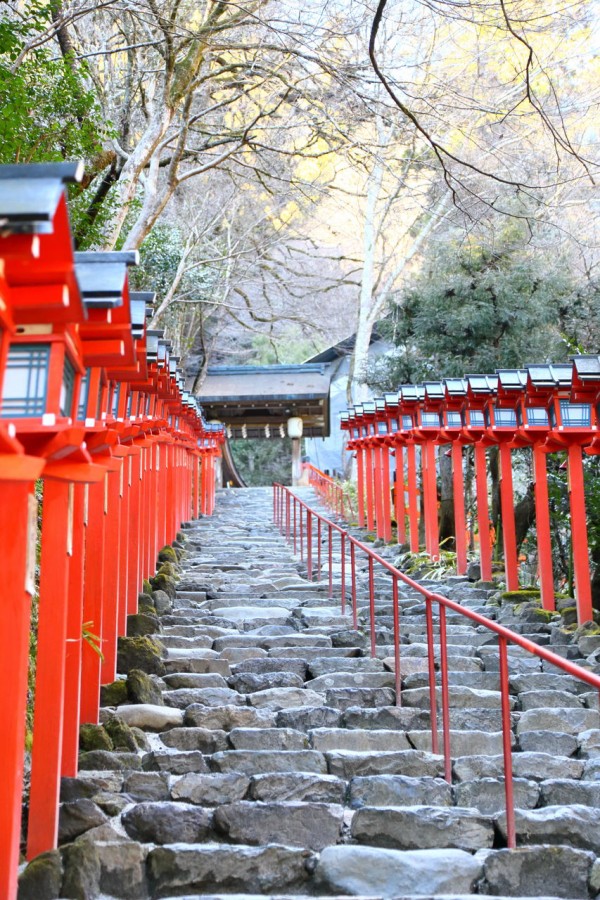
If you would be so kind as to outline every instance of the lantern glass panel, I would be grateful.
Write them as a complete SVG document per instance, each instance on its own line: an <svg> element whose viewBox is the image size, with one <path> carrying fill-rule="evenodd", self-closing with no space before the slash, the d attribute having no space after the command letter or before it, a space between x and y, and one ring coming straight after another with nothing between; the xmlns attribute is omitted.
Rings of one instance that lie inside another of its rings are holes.
<svg viewBox="0 0 600 900"><path fill-rule="evenodd" d="M516 413L513 409L501 408L495 407L494 413L495 425L497 427L516 427L517 423Z"/></svg>
<svg viewBox="0 0 600 900"><path fill-rule="evenodd" d="M381 421L377 423L377 428L378 432L380 435L387 434L388 429L387 428L387 422L381 422Z"/></svg>
<svg viewBox="0 0 600 900"><path fill-rule="evenodd" d="M403 429L408 430L412 429L413 425L412 417L409 415L403 415L402 418L402 425Z"/></svg>
<svg viewBox="0 0 600 900"><path fill-rule="evenodd" d="M6 367L0 412L1 417L41 417L46 411L48 373L50 357L50 344L16 344L10 346Z"/></svg>
<svg viewBox="0 0 600 900"><path fill-rule="evenodd" d="M394 432L398 431L399 427L399 423L397 418L392 418L390 423L391 431Z"/></svg>
<svg viewBox="0 0 600 900"><path fill-rule="evenodd" d="M117 416L119 404L121 385L117 384L113 389L112 400L112 409L111 407L112 414L115 418Z"/></svg>
<svg viewBox="0 0 600 900"><path fill-rule="evenodd" d="M360 428L356 427L354 427L353 430L353 436L355 439L360 437Z"/></svg>
<svg viewBox="0 0 600 900"><path fill-rule="evenodd" d="M574 404L562 399L560 403L561 418L563 426L567 428L589 428L591 425L591 404Z"/></svg>
<svg viewBox="0 0 600 900"><path fill-rule="evenodd" d="M75 381L75 370L70 360L65 356L62 385L61 386L60 401L59 406L61 415L67 417L71 415L73 404Z"/></svg>
<svg viewBox="0 0 600 900"><path fill-rule="evenodd" d="M483 412L478 410L469 410L469 421L471 426L476 427L484 427L485 424Z"/></svg>
<svg viewBox="0 0 600 900"><path fill-rule="evenodd" d="M446 413L447 423L449 427L461 428L463 424L462 419L460 412L453 411L449 411Z"/></svg>
<svg viewBox="0 0 600 900"><path fill-rule="evenodd" d="M374 435L375 435L376 432L374 423L370 423L369 426L369 434Z"/></svg>
<svg viewBox="0 0 600 900"><path fill-rule="evenodd" d="M529 426L548 427L548 413L546 409L542 407L526 407L527 423Z"/></svg>
<svg viewBox="0 0 600 900"><path fill-rule="evenodd" d="M440 423L438 414L434 412L421 412L422 423L422 427L427 428L439 428Z"/></svg>
<svg viewBox="0 0 600 900"><path fill-rule="evenodd" d="M80 387L77 411L77 419L81 421L85 420L86 416L89 391L90 371L87 368L81 380Z"/></svg>

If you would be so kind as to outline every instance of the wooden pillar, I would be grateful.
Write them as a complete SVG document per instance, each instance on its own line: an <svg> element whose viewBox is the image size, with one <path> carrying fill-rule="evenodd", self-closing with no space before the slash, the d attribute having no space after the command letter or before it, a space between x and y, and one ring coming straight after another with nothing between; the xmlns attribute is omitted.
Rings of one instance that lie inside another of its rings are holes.
<svg viewBox="0 0 600 900"><path fill-rule="evenodd" d="M462 445L455 440L452 444L453 486L454 504L455 538L457 561L457 574L462 575L466 574L467 566L466 523L464 488L463 459Z"/></svg>
<svg viewBox="0 0 600 900"><path fill-rule="evenodd" d="M0 719L0 815L0 897L16 898L19 856L25 741L25 717L27 698L31 597L34 591L33 568L35 564L36 506L34 495L34 482L43 469L44 461L33 457L0 455L0 539L3 549L3 614L5 622L0 631L0 680L7 687L4 698L3 713Z"/></svg>
<svg viewBox="0 0 600 900"><path fill-rule="evenodd" d="M435 560L439 558L439 538L437 492L437 476L435 446L432 440L427 440L422 445L423 491L423 504L425 520L425 527L426 549L430 556Z"/></svg>
<svg viewBox="0 0 600 900"><path fill-rule="evenodd" d="M398 443L395 446L395 492L394 496L395 504L395 515L397 526L397 540L398 544L402 544L406 542L406 519L405 496L404 452L404 447Z"/></svg>
<svg viewBox="0 0 600 900"><path fill-rule="evenodd" d="M485 581L491 581L492 573L492 553L490 540L487 471L486 449L484 445L476 443L474 447L475 457L477 513L480 551L481 578Z"/></svg>
<svg viewBox="0 0 600 900"><path fill-rule="evenodd" d="M579 445L571 445L568 449L568 473L570 510L575 588L578 621L580 625L593 619L586 514L582 449Z"/></svg>
<svg viewBox="0 0 600 900"><path fill-rule="evenodd" d="M27 850L28 859L56 847L58 828L58 811L64 715L65 671L67 626L69 551L72 534L72 494L68 482L46 480L44 488L41 548L36 681Z"/></svg>
<svg viewBox="0 0 600 900"><path fill-rule="evenodd" d="M545 610L555 610L555 599L551 535L547 475L547 456L540 444L534 443L533 450L534 492L538 557L542 605Z"/></svg>
<svg viewBox="0 0 600 900"><path fill-rule="evenodd" d="M374 488L373 453L372 446L366 445L364 453L365 461L366 497L366 511L367 529L374 532L375 526Z"/></svg>
<svg viewBox="0 0 600 900"><path fill-rule="evenodd" d="M383 539L383 501L382 484L383 480L382 471L382 457L380 445L375 444L372 450L374 478L373 479L373 485L375 516L375 522L376 534L379 539Z"/></svg>
<svg viewBox="0 0 600 900"><path fill-rule="evenodd" d="M381 449L381 459L382 481L381 491L382 493L382 511L383 523L382 536L384 541L388 542L392 541L391 505L390 461L390 454L389 447L385 445Z"/></svg>
<svg viewBox="0 0 600 900"><path fill-rule="evenodd" d="M359 527L365 527L365 483L364 460L364 448L358 447L356 451L357 475L357 507L358 523Z"/></svg>
<svg viewBox="0 0 600 900"><path fill-rule="evenodd" d="M88 484L72 484L73 498L72 554L69 565L68 603L65 672L65 693L61 772L63 776L73 777L77 776L79 738L82 656L82 643L84 572L86 517L86 504L89 488Z"/></svg>
<svg viewBox="0 0 600 900"><path fill-rule="evenodd" d="M407 463L407 480L409 521L410 549L412 553L419 553L419 521L418 498L416 457L416 448L413 442L406 445Z"/></svg>
<svg viewBox="0 0 600 900"><path fill-rule="evenodd" d="M101 684L108 684L115 680L116 672L119 596L120 528L121 504L120 490L123 459L114 460L115 470L108 473L107 500L108 498L107 523L105 539L105 561L103 577L105 584L101 634L103 659L101 663Z"/></svg>
<svg viewBox="0 0 600 900"><path fill-rule="evenodd" d="M519 589L519 580L514 508L514 501L511 450L507 442L499 444L500 468L501 479L500 486L500 493L502 516L502 526L505 568L507 589L513 591Z"/></svg>
<svg viewBox="0 0 600 900"><path fill-rule="evenodd" d="M83 618L91 632L101 637L103 625L105 535L106 529L108 472L100 483L88 486L88 522L86 532L86 550L84 564L84 589ZM80 717L82 722L96 724L98 720L100 689L100 656L85 642L82 648L81 701Z"/></svg>

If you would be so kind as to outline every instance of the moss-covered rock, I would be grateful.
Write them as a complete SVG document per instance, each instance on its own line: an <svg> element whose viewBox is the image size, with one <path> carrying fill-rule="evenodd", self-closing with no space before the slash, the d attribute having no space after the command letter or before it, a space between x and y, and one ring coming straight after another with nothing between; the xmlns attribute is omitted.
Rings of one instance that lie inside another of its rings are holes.
<svg viewBox="0 0 600 900"><path fill-rule="evenodd" d="M173 547L166 545L159 551L158 558L159 563L171 562L177 565L178 559L175 549Z"/></svg>
<svg viewBox="0 0 600 900"><path fill-rule="evenodd" d="M62 882L63 871L61 856L59 850L50 850L46 853L41 853L33 859L19 877L19 888L17 896L19 900L54 900L61 896L60 890Z"/></svg>
<svg viewBox="0 0 600 900"><path fill-rule="evenodd" d="M178 570L177 566L170 562L164 562L157 571L156 575L164 575L176 581L179 577Z"/></svg>
<svg viewBox="0 0 600 900"><path fill-rule="evenodd" d="M97 847L93 842L84 838L65 846L62 851L63 856L64 872L62 891L63 897L76 898L92 898L98 896L100 892L99 884L100 880L100 864ZM38 898L46 896L42 894Z"/></svg>
<svg viewBox="0 0 600 900"><path fill-rule="evenodd" d="M104 726L113 743L115 751L136 752L138 748L137 742L130 726L125 723L118 715L109 717Z"/></svg>
<svg viewBox="0 0 600 900"><path fill-rule="evenodd" d="M528 588L526 589L521 589L513 591L506 591L502 593L502 600L506 602L517 603L523 603L523 602L535 599L540 599L541 595L540 590L535 588Z"/></svg>
<svg viewBox="0 0 600 900"><path fill-rule="evenodd" d="M150 595L152 591L152 587L149 580L147 579L143 579L142 593Z"/></svg>
<svg viewBox="0 0 600 900"><path fill-rule="evenodd" d="M55 900L61 896L61 887L63 875L63 869L61 855L57 849L36 856L27 866L21 874L18 883L18 900Z"/></svg>
<svg viewBox="0 0 600 900"><path fill-rule="evenodd" d="M578 626L574 632L574 636L576 640L583 637L596 636L600 636L600 626L593 621L587 621Z"/></svg>
<svg viewBox="0 0 600 900"><path fill-rule="evenodd" d="M103 726L89 723L80 724L79 735L79 747L81 751L102 750L114 750L113 742Z"/></svg>
<svg viewBox="0 0 600 900"><path fill-rule="evenodd" d="M126 674L133 669L140 669L149 674L156 674L161 675L165 674L165 668L162 658L164 649L158 640L149 636L139 637L118 637L117 668L118 672Z"/></svg>
<svg viewBox="0 0 600 900"><path fill-rule="evenodd" d="M127 616L127 636L131 637L155 634L161 632L161 627L157 617L143 613L138 613Z"/></svg>
<svg viewBox="0 0 600 900"><path fill-rule="evenodd" d="M142 593L138 594L138 606L146 606L153 607L152 590L151 586L148 581L147 585L151 593Z"/></svg>
<svg viewBox="0 0 600 900"><path fill-rule="evenodd" d="M576 606L571 606L565 607L561 610L561 615L564 625L567 626L575 625L577 628L577 610Z"/></svg>
<svg viewBox="0 0 600 900"><path fill-rule="evenodd" d="M133 703L140 703L158 705L163 705L162 692L147 673L139 669L132 669L128 674L126 684L126 689L129 701Z"/></svg>
<svg viewBox="0 0 600 900"><path fill-rule="evenodd" d="M157 573L151 580L151 591L163 591L168 595L171 600L174 600L176 596L176 584L174 579L163 573Z"/></svg>
<svg viewBox="0 0 600 900"><path fill-rule="evenodd" d="M100 693L100 700L101 706L107 707L116 706L127 702L128 695L126 682L122 679L113 682L107 685L102 685Z"/></svg>

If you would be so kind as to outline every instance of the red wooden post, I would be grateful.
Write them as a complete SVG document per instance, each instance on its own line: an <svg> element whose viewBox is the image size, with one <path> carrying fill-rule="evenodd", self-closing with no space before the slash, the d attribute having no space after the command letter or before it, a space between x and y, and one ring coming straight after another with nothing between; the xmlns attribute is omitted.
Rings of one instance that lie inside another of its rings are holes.
<svg viewBox="0 0 600 900"><path fill-rule="evenodd" d="M390 463L390 453L388 445L384 445L381 449L382 465L382 487L381 489L383 501L382 511L383 521L383 529L382 536L385 542L390 542L392 538L391 507Z"/></svg>
<svg viewBox="0 0 600 900"><path fill-rule="evenodd" d="M407 461L407 479L409 520L410 550L413 553L419 553L419 522L418 499L417 477L416 460L416 448L414 443L408 443L406 447Z"/></svg>
<svg viewBox="0 0 600 900"><path fill-rule="evenodd" d="M364 473L365 465L363 448L360 445L356 450L357 480L357 490L358 524L361 528L365 528L365 478Z"/></svg>
<svg viewBox="0 0 600 900"><path fill-rule="evenodd" d="M381 447L376 443L372 449L372 455L374 467L373 489L374 493L375 518L376 534L380 540L383 536L383 506L382 483L383 479L382 470L382 460Z"/></svg>
<svg viewBox="0 0 600 900"><path fill-rule="evenodd" d="M547 472L547 460L546 453L538 441L533 446L534 493L535 505L537 543L542 606L545 610L555 610L555 598L549 506Z"/></svg>
<svg viewBox="0 0 600 900"><path fill-rule="evenodd" d="M73 522L72 535L72 553L69 566L68 604L65 671L65 696L61 772L63 776L75 777L77 773L79 738L81 678L83 605L85 537L85 516L86 496L89 489L88 485L79 483L68 486L72 495Z"/></svg>
<svg viewBox="0 0 600 900"><path fill-rule="evenodd" d="M113 682L116 674L116 658L119 604L120 534L121 498L120 489L121 483L123 458L111 460L113 470L109 470L107 494L108 504L105 543L105 567L103 576L105 585L101 635L104 658L101 664L101 683L106 684Z"/></svg>
<svg viewBox="0 0 600 900"><path fill-rule="evenodd" d="M58 808L63 731L68 592L69 552L72 535L72 496L68 482L46 480L44 490L41 550L37 668L34 713L34 737L32 754L27 855L29 859L56 846L58 827Z"/></svg>
<svg viewBox="0 0 600 900"><path fill-rule="evenodd" d="M568 466L569 494L575 588L576 600L579 624L593 620L587 530L582 449L580 445L572 444L568 447Z"/></svg>
<svg viewBox="0 0 600 900"><path fill-rule="evenodd" d="M480 554L481 578L485 581L491 581L492 573L492 552L490 540L487 473L486 452L485 446L477 442L474 447L475 457L477 508L477 515L479 536Z"/></svg>
<svg viewBox="0 0 600 900"><path fill-rule="evenodd" d="M395 443L395 513L397 528L397 541L400 545L406 542L406 519L405 496L404 452L404 447L399 443Z"/></svg>
<svg viewBox="0 0 600 900"><path fill-rule="evenodd" d="M453 474L454 515L455 521L455 539L457 559L457 574L462 575L466 574L467 568L466 523L464 489L463 460L462 444L455 440L451 446Z"/></svg>
<svg viewBox="0 0 600 900"><path fill-rule="evenodd" d="M0 771L4 774L0 781L0 897L16 898L20 838L25 738L25 715L27 690L31 600L33 590L33 568L35 563L36 507L33 493L34 481L41 473L45 461L32 457L18 456L6 453L0 428L0 539L3 549L4 614L6 623L0 630L0 676L3 684L11 686L4 698L5 706L0 721Z"/></svg>
<svg viewBox="0 0 600 900"><path fill-rule="evenodd" d="M107 513L107 495L108 473L101 482L88 486L88 522L86 532L86 549L84 565L84 592L83 621L87 623L91 632L101 637L103 629L103 602L105 591L105 540ZM80 718L82 722L94 724L98 722L98 716L100 692L100 657L85 641L82 648L81 702Z"/></svg>
<svg viewBox="0 0 600 900"><path fill-rule="evenodd" d="M367 516L367 529L374 532L375 524L374 495L374 477L373 454L371 446L367 445L364 452L365 460L366 496L367 508L366 512Z"/></svg>
<svg viewBox="0 0 600 900"><path fill-rule="evenodd" d="M422 445L423 475L423 493L425 522L426 548L433 560L439 559L439 534L438 521L436 455L434 441L425 441Z"/></svg>
<svg viewBox="0 0 600 900"><path fill-rule="evenodd" d="M511 450L507 442L502 441L499 446L501 481L500 485L502 517L502 525L505 567L508 591L519 590L519 580L515 524Z"/></svg>

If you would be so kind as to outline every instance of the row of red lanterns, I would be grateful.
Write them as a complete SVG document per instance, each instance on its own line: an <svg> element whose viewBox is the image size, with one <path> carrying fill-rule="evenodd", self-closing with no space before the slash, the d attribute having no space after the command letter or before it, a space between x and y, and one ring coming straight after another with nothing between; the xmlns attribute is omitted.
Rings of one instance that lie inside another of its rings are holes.
<svg viewBox="0 0 600 900"><path fill-rule="evenodd" d="M62 163L0 167L0 537L3 560L4 613L0 636L0 683L8 686L0 729L0 897L15 897L20 840L31 605L39 570L38 642L27 851L28 858L56 846L60 777L76 775L79 723L98 721L100 686L115 679L117 638L126 633L126 615L135 612L143 579L153 573L159 548L173 540L182 521L214 511L214 462L224 438L221 426L206 423L195 399L185 388L178 362L162 332L145 329L153 294L129 291L128 269L137 264L137 252L74 253L67 211L66 185L81 180L81 165ZM35 483L40 477L44 481L40 561ZM100 641L103 659L82 639L83 623Z"/></svg>
<svg viewBox="0 0 600 900"><path fill-rule="evenodd" d="M409 542L412 553L419 551L419 515L423 514L426 551L435 559L439 554L436 446L451 444L457 572L464 575L467 567L465 493L463 466L463 446L472 445L474 449L476 501L481 575L484 580L492 579L492 562L487 472L487 447L498 445L500 472L500 495L507 590L519 589L519 571L514 512L512 449L530 447L533 455L536 530L542 603L545 609L555 609L555 602L547 474L547 453L566 451L576 600L579 623L593 619L584 484L583 454L600 453L600 356L582 355L560 365L531 365L524 369L502 369L491 375L472 375L415 385L404 385L397 391L357 405L342 413L341 426L348 434L348 449L355 451L357 460L359 521L387 542L392 538L390 455L395 455L396 487L394 496L398 543ZM419 499L417 447L420 451L422 495Z"/></svg>

